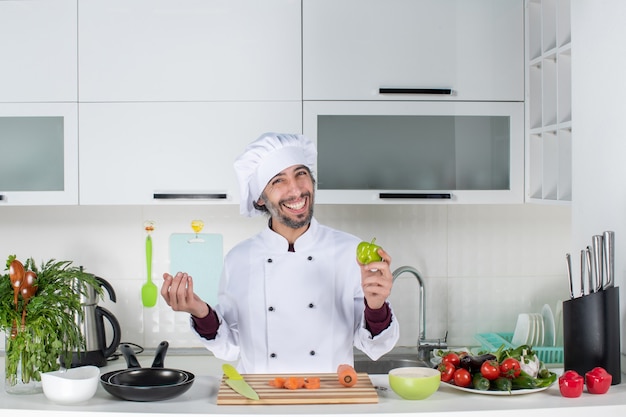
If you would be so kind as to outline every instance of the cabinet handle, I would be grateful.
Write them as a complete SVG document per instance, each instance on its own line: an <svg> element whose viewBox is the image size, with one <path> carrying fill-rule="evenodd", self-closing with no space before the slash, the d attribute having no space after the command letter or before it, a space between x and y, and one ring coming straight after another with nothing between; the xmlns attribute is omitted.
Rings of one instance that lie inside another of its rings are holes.
<svg viewBox="0 0 626 417"><path fill-rule="evenodd" d="M1 195L0 193L0 201L4 200L4 195Z"/></svg>
<svg viewBox="0 0 626 417"><path fill-rule="evenodd" d="M452 93L452 89L439 88L379 88L379 94L411 94L434 95L449 95Z"/></svg>
<svg viewBox="0 0 626 417"><path fill-rule="evenodd" d="M227 199L227 193L154 193L153 196L154 199L197 199L214 200L218 200Z"/></svg>
<svg viewBox="0 0 626 417"><path fill-rule="evenodd" d="M384 199L451 199L451 193L379 193L379 198Z"/></svg>

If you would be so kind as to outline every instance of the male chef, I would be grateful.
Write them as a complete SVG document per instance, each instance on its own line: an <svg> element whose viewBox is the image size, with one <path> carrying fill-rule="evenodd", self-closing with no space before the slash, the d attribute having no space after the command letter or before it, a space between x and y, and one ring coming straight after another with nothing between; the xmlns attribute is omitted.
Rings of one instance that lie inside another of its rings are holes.
<svg viewBox="0 0 626 417"><path fill-rule="evenodd" d="M353 364L353 346L375 359L392 349L400 336L398 323L387 300L392 287L391 258L383 249L378 249L383 261L362 265L356 261L356 249L361 239L318 223L313 216L315 182L312 171L317 153L314 144L303 135L266 133L250 144L234 163L241 193L240 212L249 217L265 213L269 219L266 227L258 234L236 245L225 257L217 305L210 306L193 293L193 278L180 271L173 277L165 272L161 294L173 311L184 311L191 314L191 326L205 346L218 358L227 361L238 361L238 370L243 373L298 373L335 372L339 363Z"/></svg>

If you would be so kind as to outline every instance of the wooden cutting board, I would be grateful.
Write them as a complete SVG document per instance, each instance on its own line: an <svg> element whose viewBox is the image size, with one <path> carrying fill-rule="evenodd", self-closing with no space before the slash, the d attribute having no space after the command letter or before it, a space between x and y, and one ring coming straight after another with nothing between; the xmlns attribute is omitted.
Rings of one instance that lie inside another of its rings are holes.
<svg viewBox="0 0 626 417"><path fill-rule="evenodd" d="M258 401L248 399L232 390L222 379L218 393L217 400L217 405L285 405L308 404L346 404L369 403L378 403L378 395L367 373L358 373L358 383L352 387L344 387L338 381L336 373L321 373L319 374L293 374L287 375L253 374L243 374L244 379L258 394L260 398ZM291 390L280 388L274 388L267 383L278 376L285 377L293 376L308 377L319 377L321 384L320 389L304 389Z"/></svg>

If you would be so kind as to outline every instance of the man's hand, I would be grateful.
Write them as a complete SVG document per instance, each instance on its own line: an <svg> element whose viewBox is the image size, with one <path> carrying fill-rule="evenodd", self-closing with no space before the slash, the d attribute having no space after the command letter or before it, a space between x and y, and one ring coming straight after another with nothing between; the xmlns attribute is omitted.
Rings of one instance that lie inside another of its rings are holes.
<svg viewBox="0 0 626 417"><path fill-rule="evenodd" d="M389 254L380 247L377 251L382 258L382 261L369 263L365 265L359 263L361 270L361 277L362 287L368 306L373 309L378 309L382 307L390 294L393 280L390 268L391 258Z"/></svg>
<svg viewBox="0 0 626 417"><path fill-rule="evenodd" d="M175 311L180 311L189 313L195 317L200 318L206 317L210 311L208 305L193 292L193 278L186 273L179 272L173 277L167 273L162 274L164 281L160 291L161 295L169 306Z"/></svg>

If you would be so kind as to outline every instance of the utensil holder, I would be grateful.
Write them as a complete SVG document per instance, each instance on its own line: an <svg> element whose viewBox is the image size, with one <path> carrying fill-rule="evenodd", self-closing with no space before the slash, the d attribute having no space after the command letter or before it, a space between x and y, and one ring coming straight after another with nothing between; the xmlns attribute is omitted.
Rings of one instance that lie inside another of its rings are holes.
<svg viewBox="0 0 626 417"><path fill-rule="evenodd" d="M604 367L612 376L612 385L620 384L621 380L620 355L620 325L619 292L618 287L611 287L598 292L576 298L563 302L564 370L574 370L582 375L596 367Z"/></svg>

